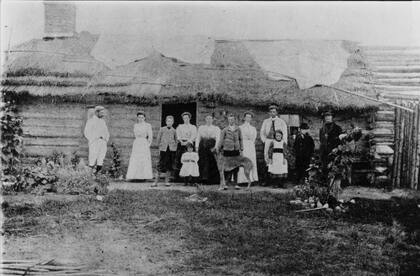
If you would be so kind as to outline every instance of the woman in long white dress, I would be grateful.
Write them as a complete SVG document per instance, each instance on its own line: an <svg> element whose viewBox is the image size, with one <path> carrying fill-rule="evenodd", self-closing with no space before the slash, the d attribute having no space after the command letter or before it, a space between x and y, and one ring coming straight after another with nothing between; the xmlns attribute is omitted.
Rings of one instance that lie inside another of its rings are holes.
<svg viewBox="0 0 420 276"><path fill-rule="evenodd" d="M253 116L253 112L244 112L244 123L239 127L241 131L243 143L243 156L248 158L252 161L253 165L253 169L250 174L251 182L258 181L258 177L256 157L255 141L257 136L257 132L255 127L251 125L251 123ZM243 168L241 167L238 174L238 183L249 183L245 176Z"/></svg>
<svg viewBox="0 0 420 276"><path fill-rule="evenodd" d="M151 159L150 145L152 144L153 138L152 126L149 123L145 122L145 112L137 112L138 123L134 124L134 131L135 139L133 143L132 152L130 157L129 164L126 177L127 180L140 179L140 180L151 179L153 178L152 164Z"/></svg>

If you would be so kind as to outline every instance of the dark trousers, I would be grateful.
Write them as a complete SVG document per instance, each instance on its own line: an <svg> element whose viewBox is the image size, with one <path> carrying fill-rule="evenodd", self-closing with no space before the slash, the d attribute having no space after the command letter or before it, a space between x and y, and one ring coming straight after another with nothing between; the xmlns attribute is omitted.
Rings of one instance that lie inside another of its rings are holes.
<svg viewBox="0 0 420 276"><path fill-rule="evenodd" d="M167 171L171 172L175 169L176 151L170 151L169 146L166 151L160 151L160 155L158 167L158 171L162 173L169 172Z"/></svg>
<svg viewBox="0 0 420 276"><path fill-rule="evenodd" d="M307 175L306 171L309 167L310 162L310 158L301 157L297 156L296 159L296 181L299 182L303 181Z"/></svg>
<svg viewBox="0 0 420 276"><path fill-rule="evenodd" d="M229 183L231 180L233 175L234 184L235 183L237 183L238 177L239 167L230 171L226 171L224 172L225 180L227 180ZM223 152L223 156L228 157L230 157L239 156L240 154L239 150L235 150L229 151L224 150Z"/></svg>
<svg viewBox="0 0 420 276"><path fill-rule="evenodd" d="M232 175L233 177L234 184L235 183L239 182L238 181L238 176L239 168L236 168L230 171L225 171L224 174L225 178L229 183L232 179Z"/></svg>

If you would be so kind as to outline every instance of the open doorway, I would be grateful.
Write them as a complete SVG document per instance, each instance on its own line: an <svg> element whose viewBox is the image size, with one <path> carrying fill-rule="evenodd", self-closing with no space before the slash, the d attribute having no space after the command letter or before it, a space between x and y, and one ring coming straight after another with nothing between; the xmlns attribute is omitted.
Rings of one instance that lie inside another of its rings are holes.
<svg viewBox="0 0 420 276"><path fill-rule="evenodd" d="M184 112L189 112L193 115L190 121L191 124L196 125L196 117L197 105L196 101L191 103L169 104L162 104L161 126L165 126L166 124L165 120L166 116L170 115L174 116L174 127L176 128L178 125L184 123L180 115Z"/></svg>

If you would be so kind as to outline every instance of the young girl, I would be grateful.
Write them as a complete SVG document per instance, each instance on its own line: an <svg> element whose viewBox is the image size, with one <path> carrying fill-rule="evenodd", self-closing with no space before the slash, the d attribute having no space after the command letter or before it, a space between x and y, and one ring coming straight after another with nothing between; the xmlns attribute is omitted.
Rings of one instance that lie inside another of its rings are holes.
<svg viewBox="0 0 420 276"><path fill-rule="evenodd" d="M181 157L181 161L182 165L179 175L185 179L185 184L192 184L193 179L197 177L199 177L199 170L198 163L199 157L197 153L193 151L194 149L193 144L191 143L187 143L186 148L187 146L187 152L183 153Z"/></svg>
<svg viewBox="0 0 420 276"><path fill-rule="evenodd" d="M268 168L268 172L270 173L273 178L279 179L283 179L287 178L288 170L288 165L285 156L286 145L283 139L283 135L282 131L278 130L275 133L275 138L271 143L266 154L266 159L268 164L269 164Z"/></svg>

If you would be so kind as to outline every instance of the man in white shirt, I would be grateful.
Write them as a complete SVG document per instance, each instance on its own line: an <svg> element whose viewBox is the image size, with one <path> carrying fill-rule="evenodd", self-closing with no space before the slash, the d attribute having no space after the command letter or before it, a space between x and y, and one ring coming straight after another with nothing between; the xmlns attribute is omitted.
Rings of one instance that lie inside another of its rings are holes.
<svg viewBox="0 0 420 276"><path fill-rule="evenodd" d="M89 165L97 174L102 168L104 159L106 154L107 148L107 143L109 139L109 133L104 119L103 118L105 115L105 108L101 106L95 106L95 113L87 122L84 131L84 136L88 139L89 149ZM96 164L96 169L94 168Z"/></svg>
<svg viewBox="0 0 420 276"><path fill-rule="evenodd" d="M283 134L283 139L286 144L287 144L288 136L288 128L285 121L282 119L278 117L278 106L276 105L271 105L269 106L270 118L264 120L261 128L260 135L262 141L265 145L264 150L265 155L268 151L270 144L274 139L275 131L277 130L281 130Z"/></svg>

